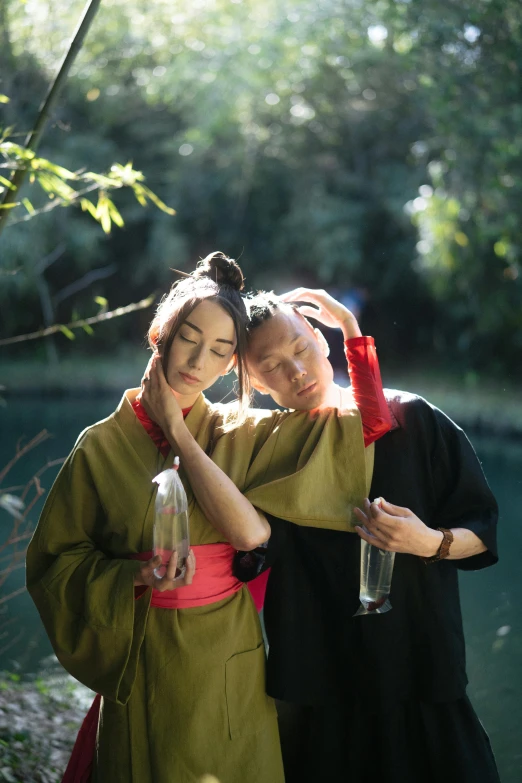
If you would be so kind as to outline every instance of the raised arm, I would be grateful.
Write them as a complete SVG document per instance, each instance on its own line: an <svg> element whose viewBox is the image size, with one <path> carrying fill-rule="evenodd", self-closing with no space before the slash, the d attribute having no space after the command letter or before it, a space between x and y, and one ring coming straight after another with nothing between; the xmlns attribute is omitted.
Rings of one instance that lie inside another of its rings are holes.
<svg viewBox="0 0 522 783"><path fill-rule="evenodd" d="M179 456L184 469L188 476L195 496L202 510L209 521L226 539L231 545L240 550L251 550L270 538L270 527L265 517L255 509L224 472L206 455L187 428L179 405L165 378L161 364L157 357L153 357L147 369L142 387L141 401L150 417L159 424L173 448Z"/></svg>
<svg viewBox="0 0 522 783"><path fill-rule="evenodd" d="M383 392L380 369L373 337L362 336L357 320L352 312L325 291L299 288L282 295L281 300L288 302L308 302L298 308L299 312L306 317L314 318L330 328L341 328L345 344L345 351L352 388L353 397L361 415L365 445L369 445L391 429L391 418Z"/></svg>

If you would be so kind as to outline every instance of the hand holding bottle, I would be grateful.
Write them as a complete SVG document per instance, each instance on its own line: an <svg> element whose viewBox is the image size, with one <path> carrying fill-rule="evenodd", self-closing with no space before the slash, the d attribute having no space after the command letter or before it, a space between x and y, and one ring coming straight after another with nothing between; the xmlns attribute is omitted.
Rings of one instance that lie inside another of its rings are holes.
<svg viewBox="0 0 522 783"><path fill-rule="evenodd" d="M175 589L186 586L191 584L193 579L196 568L196 557L191 549L186 560L186 567L184 575L176 578L177 565L178 561L178 552L175 550L170 558L165 575L161 577L155 576L155 570L161 566L161 557L157 555L141 565L139 572L135 575L134 582L134 586L146 586L151 587L161 592Z"/></svg>

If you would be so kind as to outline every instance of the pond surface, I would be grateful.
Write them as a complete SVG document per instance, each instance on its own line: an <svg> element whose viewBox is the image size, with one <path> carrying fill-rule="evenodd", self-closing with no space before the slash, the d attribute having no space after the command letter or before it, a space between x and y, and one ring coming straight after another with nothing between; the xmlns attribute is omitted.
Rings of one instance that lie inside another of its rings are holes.
<svg viewBox="0 0 522 783"><path fill-rule="evenodd" d="M478 572L460 574L461 594L467 645L468 673L470 681L469 694L490 736L499 766L503 783L519 783L522 779L522 745L520 738L522 717L522 446L501 439L472 438L501 509L499 544L501 560L497 566ZM56 399L8 401L8 405L0 410L0 471L13 454L22 435L27 440L44 428L54 435L18 462L4 482L4 486L24 483L49 460L65 456L71 449L80 431L85 427L111 413L119 402L119 395L94 399ZM22 674L36 672L41 660L52 652L33 604L25 592L0 605L0 669L19 670ZM23 586L23 568L13 572L0 591L3 596ZM13 520L0 508L0 543ZM42 486L49 490L57 471L55 467L42 475ZM39 510L37 505L32 516L35 521ZM0 561L0 572L7 562Z"/></svg>

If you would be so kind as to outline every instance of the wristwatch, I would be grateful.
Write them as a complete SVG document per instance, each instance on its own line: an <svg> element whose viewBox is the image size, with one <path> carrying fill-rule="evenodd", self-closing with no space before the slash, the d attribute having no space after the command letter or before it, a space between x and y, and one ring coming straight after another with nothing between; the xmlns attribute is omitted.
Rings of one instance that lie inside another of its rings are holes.
<svg viewBox="0 0 522 783"><path fill-rule="evenodd" d="M454 539L454 535L450 529L438 527L437 530L443 533L443 538L439 547L435 555L431 557L423 559L426 564L444 559L448 557L451 545Z"/></svg>

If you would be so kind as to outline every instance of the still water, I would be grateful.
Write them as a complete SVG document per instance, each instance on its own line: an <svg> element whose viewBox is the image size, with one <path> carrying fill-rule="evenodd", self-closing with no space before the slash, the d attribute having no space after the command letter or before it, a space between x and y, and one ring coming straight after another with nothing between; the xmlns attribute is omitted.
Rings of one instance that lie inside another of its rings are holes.
<svg viewBox="0 0 522 783"><path fill-rule="evenodd" d="M504 440L472 438L501 509L499 536L500 560L498 565L480 572L460 574L461 594L467 644L469 694L490 736L497 759L503 783L520 783L522 776L522 528L520 522L522 503L522 445ZM24 483L48 461L63 457L69 452L82 429L112 412L120 399L116 396L81 400L75 399L10 401L6 407L0 409L0 471L13 455L19 438L30 439L42 429L47 429L54 436L18 462L4 482L3 488ZM40 660L52 652L42 629L38 616L27 594L23 593L10 601L0 603L0 669L16 669L23 673L37 672ZM23 568L12 573L0 590L2 597L23 585ZM13 520L0 508L0 543ZM54 468L41 475L42 486L48 490L58 469ZM37 505L32 516L36 520L39 509ZM7 563L0 559L0 573Z"/></svg>

